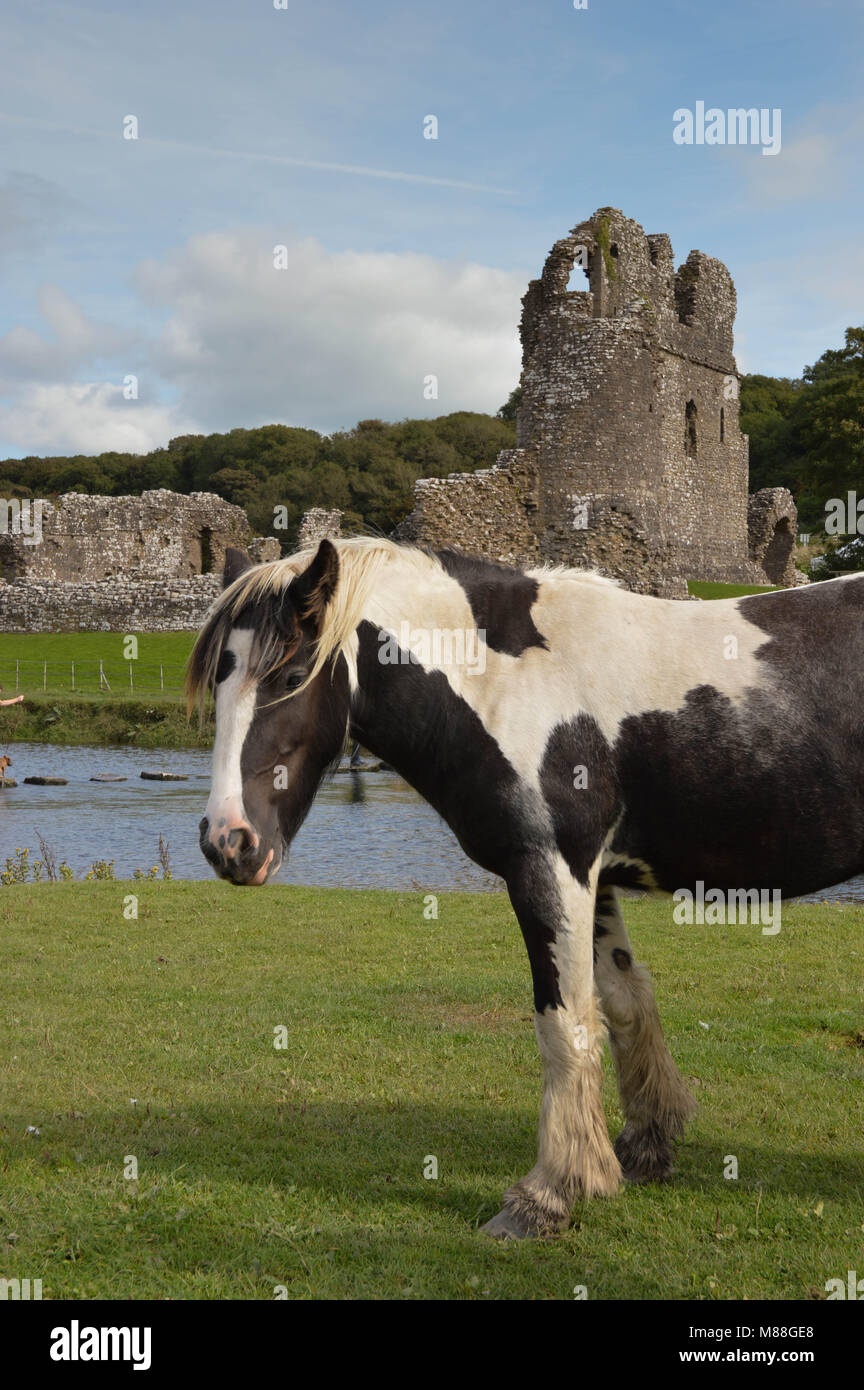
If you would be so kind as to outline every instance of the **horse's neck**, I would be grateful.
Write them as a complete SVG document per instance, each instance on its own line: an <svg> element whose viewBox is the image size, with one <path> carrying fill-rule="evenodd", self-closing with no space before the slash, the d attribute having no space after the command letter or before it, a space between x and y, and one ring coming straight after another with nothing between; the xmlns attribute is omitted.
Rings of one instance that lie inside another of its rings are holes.
<svg viewBox="0 0 864 1390"><path fill-rule="evenodd" d="M405 633L434 623L438 606L434 588L418 594L416 574L401 575L387 574L387 583L371 599L357 633L357 684L352 696L351 733L374 755L394 766L411 784L427 794L425 770L433 757L437 766L447 755L447 724L441 717L441 698L445 693L434 680L434 675L408 658L408 651L399 644ZM448 616L442 603L439 623L446 627Z"/></svg>

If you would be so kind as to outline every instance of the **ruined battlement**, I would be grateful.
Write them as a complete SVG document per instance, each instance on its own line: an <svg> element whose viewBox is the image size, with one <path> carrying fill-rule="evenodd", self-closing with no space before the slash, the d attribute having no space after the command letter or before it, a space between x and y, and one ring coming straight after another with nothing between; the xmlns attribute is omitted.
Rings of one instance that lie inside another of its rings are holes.
<svg viewBox="0 0 864 1390"><path fill-rule="evenodd" d="M538 279L530 283L524 300L521 330L523 350L530 356L536 346L538 332L551 317L565 325L587 319L630 319L632 327L655 334L666 348L733 370L733 328L736 310L736 294L730 274L722 263L694 249L676 272L671 241L666 233L646 235L640 225L616 209L602 208L555 244ZM587 279L588 288L573 288L573 274L582 271Z"/></svg>

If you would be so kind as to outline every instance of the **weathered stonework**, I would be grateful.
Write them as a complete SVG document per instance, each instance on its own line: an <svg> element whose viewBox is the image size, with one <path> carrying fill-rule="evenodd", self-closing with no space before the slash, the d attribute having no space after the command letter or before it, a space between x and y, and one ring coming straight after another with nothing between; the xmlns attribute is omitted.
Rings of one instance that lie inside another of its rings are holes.
<svg viewBox="0 0 864 1390"><path fill-rule="evenodd" d="M133 496L111 497L73 493L61 495L55 503L41 503L41 542L29 546L20 534L0 532L0 576L6 579L25 578L66 581L103 580L118 576L181 578L222 570L226 545L245 546L251 541L251 531L244 510L211 493L179 494L164 488Z"/></svg>
<svg viewBox="0 0 864 1390"><path fill-rule="evenodd" d="M245 548L256 563L279 558L280 544L274 537L253 537L244 510L211 493L180 494L162 488L135 496L109 497L71 493L41 505L41 540L29 545L25 534L11 530L0 532L0 631L19 632L84 630L129 632L197 630L220 587L226 546ZM32 525L32 507L26 529Z"/></svg>
<svg viewBox="0 0 864 1390"><path fill-rule="evenodd" d="M337 509L330 510L316 507L307 510L303 515L298 532L296 549L300 551L314 548L322 538L338 539L341 535L342 510Z"/></svg>
<svg viewBox="0 0 864 1390"><path fill-rule="evenodd" d="M748 544L748 447L738 425L738 374L732 350L736 297L731 277L722 263L694 250L677 272L667 235L649 235L619 211L604 207L553 247L540 277L528 286L521 319L523 400L517 415L517 449L505 451L490 471L416 483L414 509L396 535L431 544L449 543L499 559L527 563L546 561L598 568L634 589L670 597L686 597L688 579L767 583L770 577L759 561L767 555L771 566L786 540ZM588 274L589 290L568 288L574 265ZM796 530L785 503L776 525Z"/></svg>
<svg viewBox="0 0 864 1390"><path fill-rule="evenodd" d="M106 580L73 582L17 580L0 584L0 632L39 632L98 631L128 633L166 631L194 631L201 626L208 609L220 592L222 579L218 573L191 578L160 581L116 578Z"/></svg>
<svg viewBox="0 0 864 1390"><path fill-rule="evenodd" d="M772 584L791 586L798 582L793 555L797 529L797 510L792 495L786 488L764 488L749 497L748 516L750 559L764 571Z"/></svg>
<svg viewBox="0 0 864 1390"><path fill-rule="evenodd" d="M534 460L519 450L501 451L493 468L469 473L455 473L444 479L429 478L418 480L415 486L415 510L395 529L394 538L419 542L435 547L451 546L469 552L484 554L495 552L494 558L513 564L536 562L539 554L536 530L536 516L538 505L538 480Z"/></svg>

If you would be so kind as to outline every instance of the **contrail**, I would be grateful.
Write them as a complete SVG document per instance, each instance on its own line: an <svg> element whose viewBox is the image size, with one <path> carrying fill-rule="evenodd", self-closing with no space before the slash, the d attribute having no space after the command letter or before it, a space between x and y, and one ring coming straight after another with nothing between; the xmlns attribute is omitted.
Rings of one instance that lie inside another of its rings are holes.
<svg viewBox="0 0 864 1390"><path fill-rule="evenodd" d="M505 196L512 195L513 190L469 182L359 165L309 160L287 155L261 153L204 146L182 141L140 136L135 142L143 146L153 146L209 157L230 158L338 173ZM0 120L48 131L108 140L121 139L120 135L97 129L60 124L0 111Z"/></svg>

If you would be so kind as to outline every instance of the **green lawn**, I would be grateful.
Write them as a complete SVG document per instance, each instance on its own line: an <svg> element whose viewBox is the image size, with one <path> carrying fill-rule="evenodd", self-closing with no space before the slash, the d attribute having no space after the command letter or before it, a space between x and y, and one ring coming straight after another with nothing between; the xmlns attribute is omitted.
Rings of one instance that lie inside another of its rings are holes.
<svg viewBox="0 0 864 1390"><path fill-rule="evenodd" d="M776 591L781 586L760 586L722 583L723 582L697 581L687 581L690 596L705 599L726 599Z"/></svg>
<svg viewBox="0 0 864 1390"><path fill-rule="evenodd" d="M212 743L212 722L208 719L200 732L196 716L188 722L183 684L185 665L197 634L189 632L130 634L138 639L137 658L131 661L124 658L125 635L116 633L82 632L54 634L0 634L0 681L6 698L22 692L25 703L0 710L0 747L15 741L49 742L55 744L134 744L141 747L209 747ZM107 686L100 683L100 660Z"/></svg>
<svg viewBox="0 0 864 1390"><path fill-rule="evenodd" d="M702 1107L681 1148L676 1179L578 1209L573 1230L558 1240L499 1245L475 1229L497 1209L503 1188L533 1164L540 1087L528 972L518 931L504 895L440 895L438 921L424 920L422 895L275 888L249 893L218 883L159 882L0 887L4 967L0 977L0 1276L42 1278L45 1298L270 1298L281 1284L292 1298L571 1298L578 1284L595 1298L713 1299L825 1297L825 1280L864 1270L864 1034L862 1030L862 907L788 907L779 936L765 938L757 927L675 927L666 901L626 904L639 955L652 965L670 1044ZM138 920L123 919L124 896L139 894ZM613 1131L621 1121L610 1083L605 1102ZM738 1157L738 1181L722 1177L727 1155ZM438 1158L438 1180L422 1176L429 1155ZM138 1181L123 1177L130 1158L138 1159ZM280 1024L288 1031L284 1051L272 1045Z"/></svg>
<svg viewBox="0 0 864 1390"><path fill-rule="evenodd" d="M17 691L29 695L53 694L140 698L141 694L179 698L185 665L196 636L190 632L128 634L137 640L137 658L127 660L126 635L118 633L80 632L52 634L0 634L0 680L7 696ZM107 686L100 679L100 661Z"/></svg>

